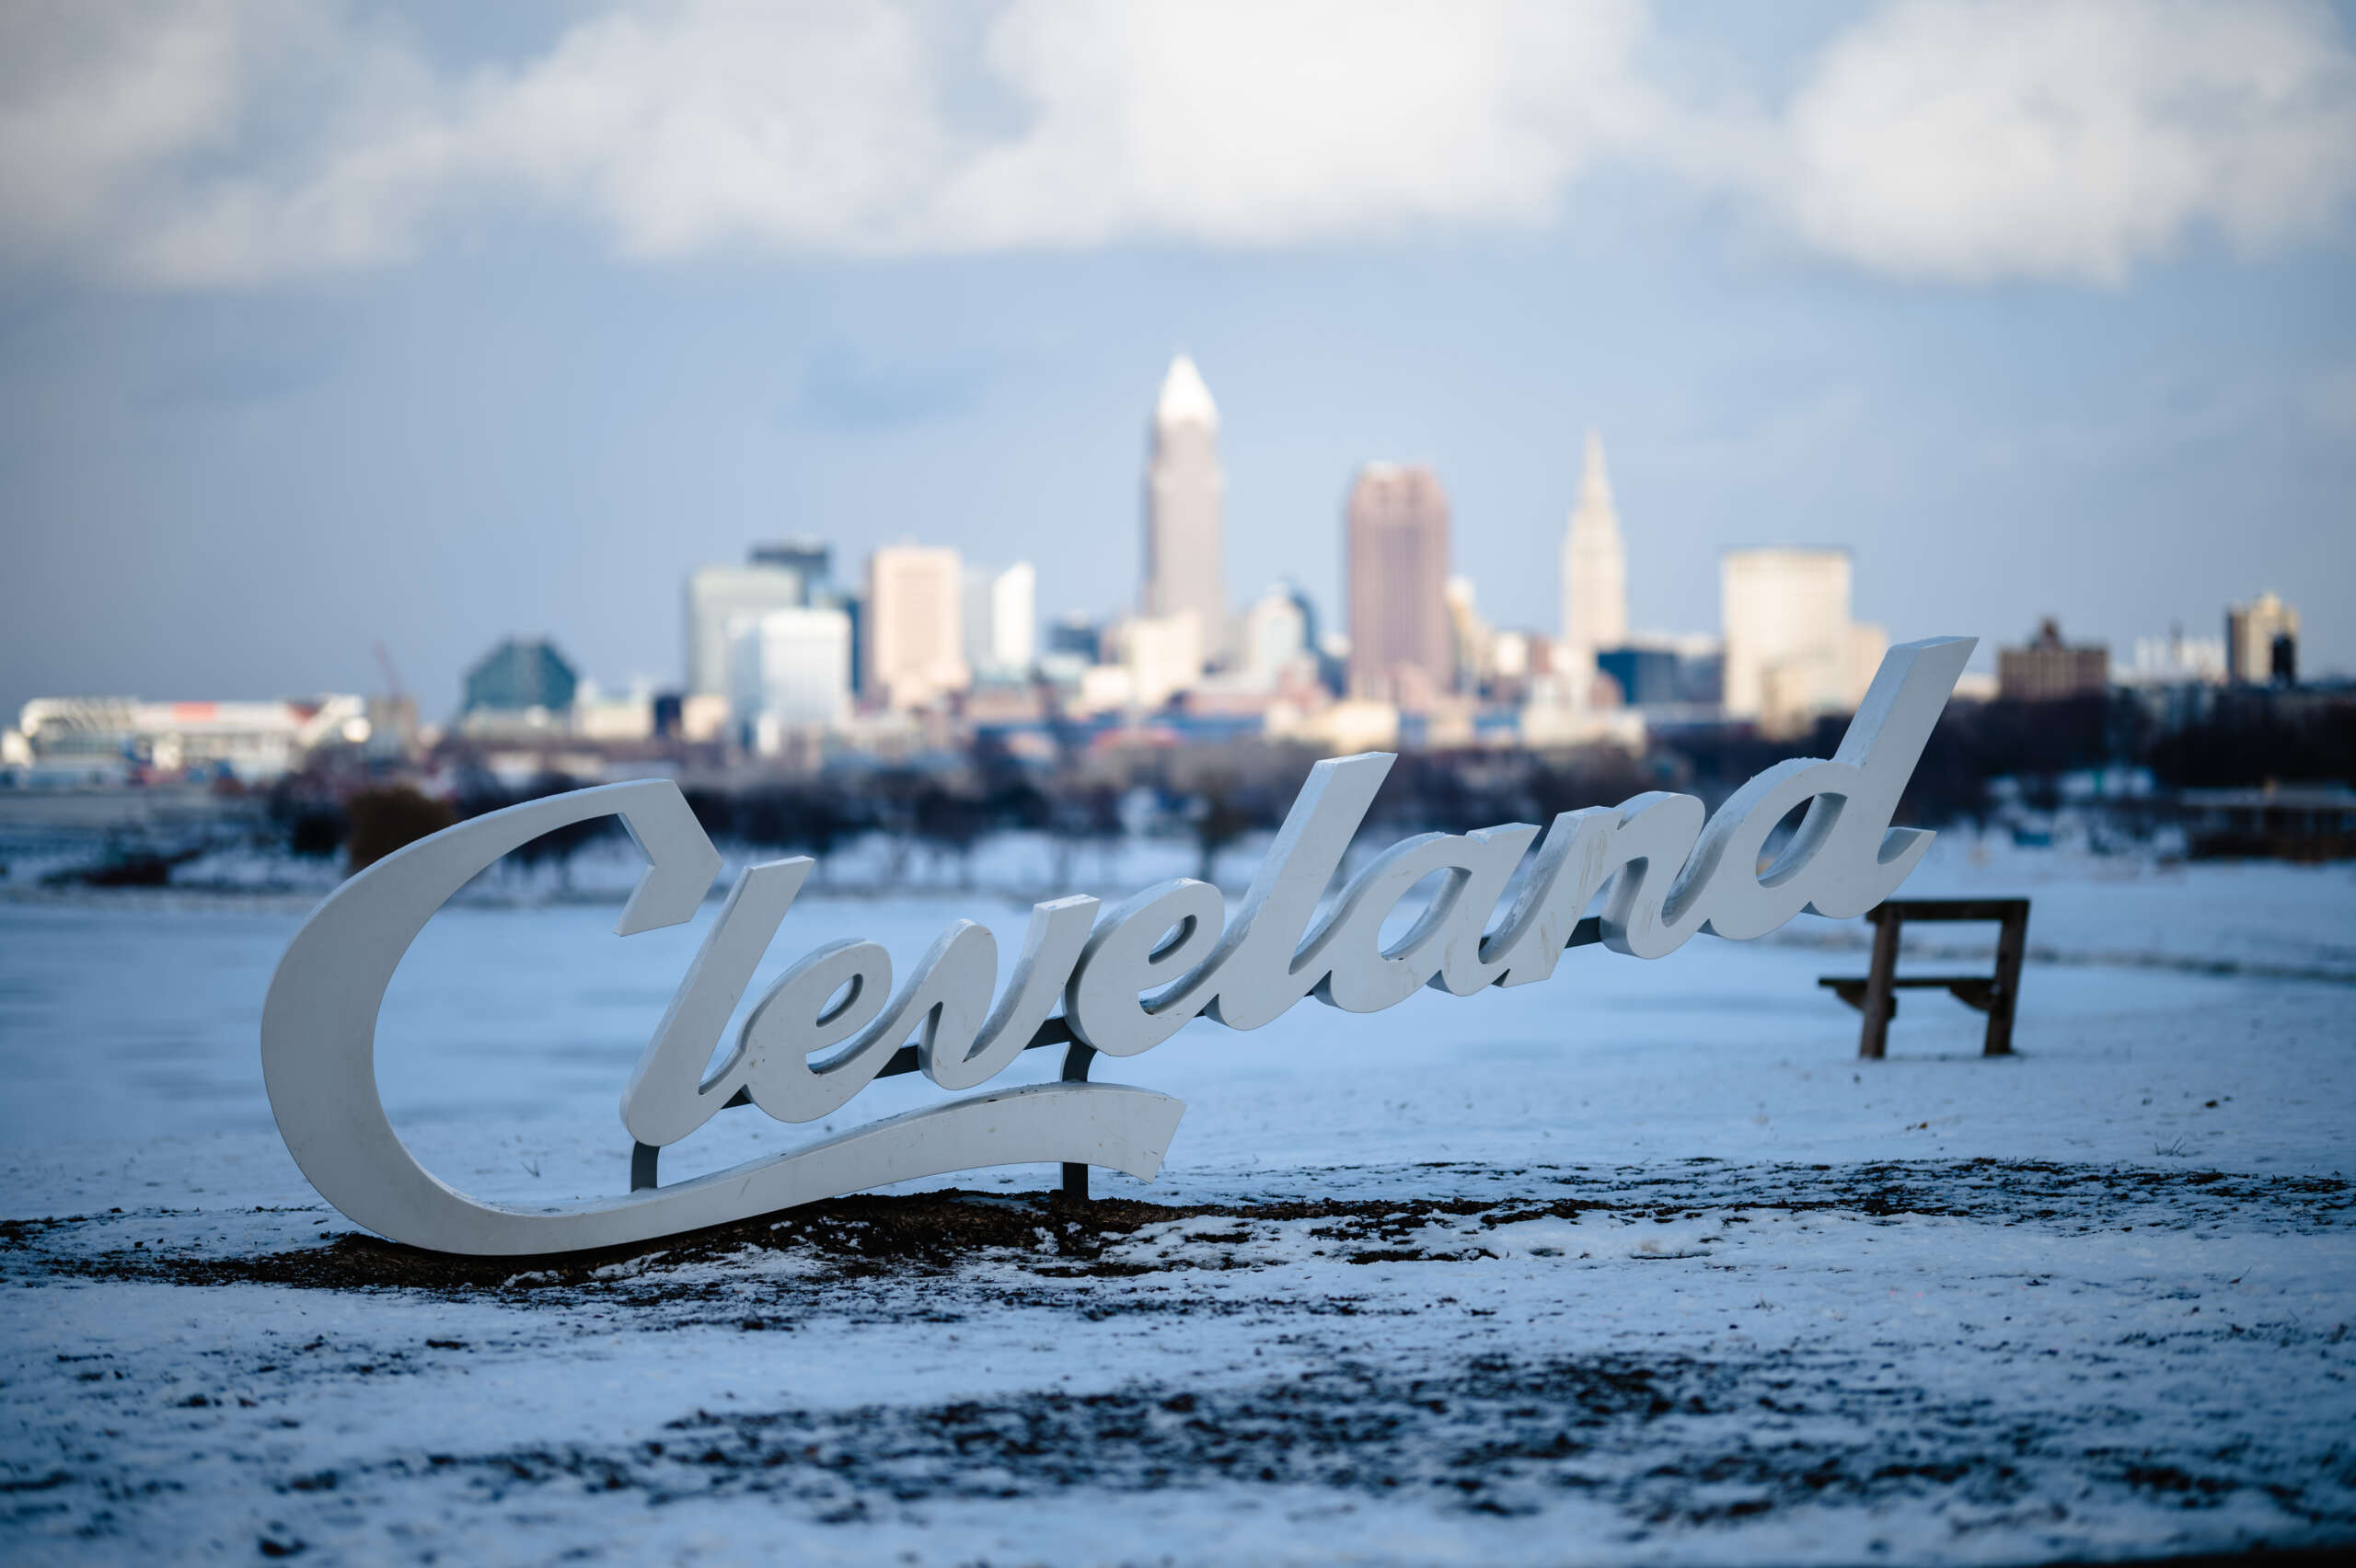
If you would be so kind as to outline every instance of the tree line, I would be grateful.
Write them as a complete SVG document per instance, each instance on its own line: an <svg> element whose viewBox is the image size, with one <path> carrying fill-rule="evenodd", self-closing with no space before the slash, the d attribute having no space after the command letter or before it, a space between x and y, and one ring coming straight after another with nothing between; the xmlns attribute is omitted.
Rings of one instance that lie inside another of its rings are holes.
<svg viewBox="0 0 2356 1568"><path fill-rule="evenodd" d="M684 792L696 817L716 841L758 851L810 854L821 861L848 841L881 834L894 844L895 876L914 850L951 864L970 883L975 848L989 836L1016 830L1046 835L1066 881L1079 854L1115 845L1132 830L1138 803L1152 824L1191 836L1207 881L1228 847L1278 825L1316 759L1308 750L1244 742L1146 751L1091 768L1040 769L1019 763L986 736L953 771L886 767L800 779L689 784ZM2120 765L2148 768L2162 788L2256 785L2270 779L2356 782L2356 698L2308 693L2293 703L2274 693L2228 689L2203 694L2195 713L2164 715L2125 692L2059 701L1953 703L1936 726L1900 806L1899 821L1925 827L1990 819L1994 779L2010 778L2031 804L2054 800L2068 775ZM1800 737L1772 741L1737 725L1663 734L1641 756L1609 745L1560 754L1479 751L1404 754L1396 761L1368 820L1369 832L1458 831L1512 821L1545 823L1561 811L1617 802L1651 789L1698 793L1713 808L1744 780L1788 755L1831 755L1848 721L1829 716ZM481 767L464 767L446 799L398 779L289 778L271 792L269 818L283 847L301 857L342 856L353 870L454 822L588 783L555 771L510 786ZM559 828L515 853L524 868L563 866L584 846L618 830L610 819Z"/></svg>

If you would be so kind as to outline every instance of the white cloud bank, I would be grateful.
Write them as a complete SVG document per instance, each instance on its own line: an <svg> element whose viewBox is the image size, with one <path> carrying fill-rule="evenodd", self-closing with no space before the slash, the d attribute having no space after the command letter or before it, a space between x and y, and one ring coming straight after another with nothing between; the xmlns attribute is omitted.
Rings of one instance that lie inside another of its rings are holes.
<svg viewBox="0 0 2356 1568"><path fill-rule="evenodd" d="M2356 176L2356 59L2332 12L2301 0L1907 0L1871 11L1825 41L1784 103L1741 110L1684 100L1646 71L1668 49L1640 0L1369 4L1014 0L984 16L920 5L756 4L691 0L618 6L585 17L522 64L436 70L387 18L281 0L219 0L148 7L58 0L0 12L0 252L20 267L82 269L146 284L208 287L399 260L514 209L593 223L623 255L658 259L718 252L899 255L1075 248L1137 240L1265 248L1468 225L1539 226L1579 213L1581 173L1610 163L1724 201L1807 250L1890 275L1965 282L2018 277L2113 281L2207 226L2250 250L2313 236L2341 222Z"/></svg>
<svg viewBox="0 0 2356 1568"><path fill-rule="evenodd" d="M2264 247L2318 229L2334 218L2356 178L2356 67L2329 12L2295 5L2006 1L1999 4L1910 3L1877 14L1832 42L1788 110L1777 140L1773 199L1799 236L1825 252L1888 271L1968 279L2014 275L2119 278L2134 261L2163 252L2194 224L2211 223L2245 248Z"/></svg>

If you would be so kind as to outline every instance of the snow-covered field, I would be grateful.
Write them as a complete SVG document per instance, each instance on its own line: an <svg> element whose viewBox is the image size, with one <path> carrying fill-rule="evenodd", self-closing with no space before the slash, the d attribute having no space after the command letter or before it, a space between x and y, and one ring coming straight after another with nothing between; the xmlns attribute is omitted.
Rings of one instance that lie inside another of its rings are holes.
<svg viewBox="0 0 2356 1568"><path fill-rule="evenodd" d="M1700 940L1653 964L1580 949L1548 984L1350 1018L1311 1004L1249 1035L1203 1024L1095 1076L1169 1091L1189 1106L1161 1177L1149 1186L1099 1172L1092 1213L1049 1203L1051 1169L968 1172L956 1197L863 1199L587 1262L447 1264L375 1243L318 1202L281 1148L260 1083L256 1025L271 967L301 918L299 899L16 894L0 923L0 1557L13 1562L286 1554L332 1561L1429 1562L2013 1562L2356 1542L2356 872L2265 866L2159 868L1945 840L1907 893L2027 893L2031 952L2014 1058L1979 1057L1980 1016L1934 993L1907 995L1886 1062L1855 1061L1856 1016L1813 982L1863 968L1862 927L1810 920L1758 945ZM469 1193L516 1200L622 1191L629 1178L618 1090L700 937L700 927L614 939L612 904L483 898L438 917L395 981L379 1046L385 1099L420 1159ZM986 920L1011 957L1026 909L1003 890L1050 891L1045 848L1011 845L975 868L988 894L804 898L781 931L771 969L835 935L873 935L905 965L956 915ZM665 1181L788 1144L795 1132L739 1110L664 1157ZM1079 859L1075 890L1111 894L1193 866L1177 846ZM876 1084L835 1126L903 1109L940 1091L909 1078ZM1987 941L1983 928L1926 928L1917 956Z"/></svg>

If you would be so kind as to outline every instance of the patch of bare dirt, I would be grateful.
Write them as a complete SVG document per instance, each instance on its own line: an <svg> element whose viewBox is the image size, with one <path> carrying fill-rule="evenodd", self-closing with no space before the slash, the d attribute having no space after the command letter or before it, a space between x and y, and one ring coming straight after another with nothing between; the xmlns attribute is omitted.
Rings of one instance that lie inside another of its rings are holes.
<svg viewBox="0 0 2356 1568"><path fill-rule="evenodd" d="M1535 1170L1500 1173L1525 1194L1497 1198L1308 1200L1172 1205L1115 1197L1076 1203L1058 1193L941 1193L842 1198L659 1241L559 1256L477 1258L438 1253L351 1233L314 1247L230 1256L144 1239L133 1248L104 1246L105 1216L0 1219L0 1265L56 1274L204 1286L248 1283L335 1290L398 1289L451 1294L618 1287L630 1276L741 1256L746 1248L814 1257L837 1279L943 1272L984 1252L1021 1251L1034 1274L1118 1276L1216 1262L1216 1243L1245 1241L1253 1224L1310 1220L1336 1254L1362 1263L1481 1256L1478 1247L1426 1254L1418 1233L1434 1221L1476 1219L1482 1228L1606 1210L1624 1221L1666 1223L1746 1209L1846 1212L1868 1216L1941 1216L2073 1231L2199 1228L2212 1225L2312 1231L2347 1224L2356 1208L2356 1184L2341 1178L1981 1160L1825 1166L1737 1166L1695 1159L1672 1168ZM1211 1245L1167 1265L1105 1254L1144 1227L1200 1220L1185 1239Z"/></svg>

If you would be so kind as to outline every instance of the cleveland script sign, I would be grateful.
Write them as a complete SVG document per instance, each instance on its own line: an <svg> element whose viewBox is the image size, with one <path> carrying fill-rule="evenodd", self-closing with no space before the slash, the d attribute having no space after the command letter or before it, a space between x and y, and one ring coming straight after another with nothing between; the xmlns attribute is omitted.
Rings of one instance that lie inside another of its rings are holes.
<svg viewBox="0 0 2356 1568"><path fill-rule="evenodd" d="M814 862L798 857L749 867L739 876L622 1095L623 1125L648 1153L689 1136L724 1105L748 1102L783 1122L810 1123L841 1109L913 1038L920 1069L945 1090L976 1090L1053 1023L1110 1057L1147 1052L1199 1015L1237 1030L1269 1024L1307 996L1349 1012L1376 1012L1429 986L1457 996L1544 980L1582 934L1622 954L1657 959L1702 931L1732 940L1761 937L1803 911L1855 917L1889 896L1926 851L1933 834L1888 824L1974 640L1937 638L1890 650L1832 760L1789 759L1750 780L1711 818L1694 797L1660 791L1530 824L1412 837L1376 855L1329 903L1324 894L1393 759L1378 753L1316 765L1231 922L1216 888L1180 878L1103 910L1086 895L1036 905L1010 984L996 997L997 944L985 927L955 921L896 986L890 955L872 940L837 940L804 956L761 995L721 1066L707 1074L722 1033ZM322 1194L355 1222L396 1240L462 1254L533 1254L633 1243L912 1178L1006 1163L1083 1162L1149 1178L1157 1171L1184 1107L1138 1088L1073 1081L975 1093L701 1178L560 1207L525 1208L481 1203L417 1164L387 1119L375 1085L374 1032L384 994L406 950L444 902L508 850L567 824L619 815L651 863L616 928L621 936L689 921L721 869L721 859L668 779L583 790L481 816L414 844L355 875L326 900L292 941L271 981L260 1032L267 1090L290 1152ZM1438 872L1440 889L1403 936L1383 945L1383 921L1413 888ZM1760 863L1771 830L1804 803L1802 825L1769 865ZM1497 907L1526 855L1530 867L1508 907ZM1583 933L1580 919L1600 894L1602 910Z"/></svg>

